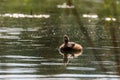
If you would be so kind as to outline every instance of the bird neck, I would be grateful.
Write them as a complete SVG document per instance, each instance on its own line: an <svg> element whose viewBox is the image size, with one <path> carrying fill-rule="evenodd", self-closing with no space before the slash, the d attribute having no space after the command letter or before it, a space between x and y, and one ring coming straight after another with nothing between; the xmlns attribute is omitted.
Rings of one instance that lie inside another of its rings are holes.
<svg viewBox="0 0 120 80"><path fill-rule="evenodd" d="M68 39L64 39L64 43L67 44L68 44L69 39L67 38Z"/></svg>
<svg viewBox="0 0 120 80"><path fill-rule="evenodd" d="M68 45L68 41L66 42L64 42L64 46L67 46Z"/></svg>

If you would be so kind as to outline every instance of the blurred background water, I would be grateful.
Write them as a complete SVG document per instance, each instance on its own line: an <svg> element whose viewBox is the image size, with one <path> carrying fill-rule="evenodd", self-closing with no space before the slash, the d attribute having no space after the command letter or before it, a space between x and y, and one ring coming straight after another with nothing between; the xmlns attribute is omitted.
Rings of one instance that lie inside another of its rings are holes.
<svg viewBox="0 0 120 80"><path fill-rule="evenodd" d="M120 80L120 22L120 0L11 0L0 0L0 79L3 80L61 80L63 79L66 80ZM77 42L77 43L81 44L84 48L83 54L73 59L71 57L69 63L66 67L63 63L63 57L59 54L58 49L59 45L63 42L63 35L65 34L69 35L71 41Z"/></svg>

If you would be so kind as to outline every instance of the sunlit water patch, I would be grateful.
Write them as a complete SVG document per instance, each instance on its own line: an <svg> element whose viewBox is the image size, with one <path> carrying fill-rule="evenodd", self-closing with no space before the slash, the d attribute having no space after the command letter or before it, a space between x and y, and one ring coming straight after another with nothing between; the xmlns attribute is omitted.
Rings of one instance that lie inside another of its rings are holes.
<svg viewBox="0 0 120 80"><path fill-rule="evenodd" d="M4 70L2 70L4 69L0 70L0 73L5 74L16 74L25 73L23 74L30 73L35 73L37 71L37 67L36 69L34 68L27 68L29 69L25 68L9 68Z"/></svg>
<svg viewBox="0 0 120 80"><path fill-rule="evenodd" d="M98 16L97 14L83 14L82 17L85 18L91 18L95 19L99 17Z"/></svg>
<svg viewBox="0 0 120 80"><path fill-rule="evenodd" d="M85 67L67 67L68 70L81 70L86 71L84 70L89 71L95 71L96 69L95 68Z"/></svg>
<svg viewBox="0 0 120 80"><path fill-rule="evenodd" d="M62 3L64 4L59 5L61 4L57 5L57 8L75 8L75 6L73 5L69 5L66 3Z"/></svg>
<svg viewBox="0 0 120 80"><path fill-rule="evenodd" d="M19 28L11 27L13 28L4 27L0 27L0 38L3 39L16 39L21 40L21 39L20 35L24 32L35 32L39 31L40 28L39 27L31 28L21 28L17 27ZM37 38L35 37L39 38L42 37L38 35L31 35L31 37Z"/></svg>
<svg viewBox="0 0 120 80"><path fill-rule="evenodd" d="M37 58L38 59L43 57L37 57L31 56L27 56L15 55L3 55L1 56L0 57L1 57L15 59L13 58L18 59L36 59Z"/></svg>
<svg viewBox="0 0 120 80"><path fill-rule="evenodd" d="M51 16L47 14L34 15L36 14L32 15L25 14L15 13L7 13L3 14L0 14L1 17L5 17L18 18L49 18Z"/></svg>
<svg viewBox="0 0 120 80"><path fill-rule="evenodd" d="M21 39L17 36L5 36L1 35L0 38L7 39Z"/></svg>
<svg viewBox="0 0 120 80"><path fill-rule="evenodd" d="M14 66L17 67L18 66L23 67L27 67L25 66L29 67L28 66L32 67L33 66L37 66L39 64L35 64L23 63L0 63L1 66L14 67Z"/></svg>
<svg viewBox="0 0 120 80"><path fill-rule="evenodd" d="M51 63L45 62L41 63L43 65L49 65L47 66L52 65L63 65L63 63L53 63L49 62Z"/></svg>
<svg viewBox="0 0 120 80"><path fill-rule="evenodd" d="M115 79L119 78L119 76L113 75L108 75L94 74L90 74L92 75L86 74L65 74L51 75L29 75L25 74L23 75L0 75L0 78L5 78L3 77L10 78L14 78L12 77L17 78L52 78L50 77L57 78L86 78L86 76L89 78L96 78L94 77L98 78L96 77L103 78L117 78Z"/></svg>

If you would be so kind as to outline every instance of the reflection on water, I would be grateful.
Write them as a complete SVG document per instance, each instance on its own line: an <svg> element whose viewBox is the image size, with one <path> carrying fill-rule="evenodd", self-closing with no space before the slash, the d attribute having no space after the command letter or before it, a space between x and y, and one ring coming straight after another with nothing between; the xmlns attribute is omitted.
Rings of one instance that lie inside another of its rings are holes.
<svg viewBox="0 0 120 80"><path fill-rule="evenodd" d="M81 55L82 54L81 51L73 51L75 52L63 53L59 52L63 57L63 62L66 66L69 62L70 57L71 58L75 58ZM65 56L66 56L66 57L65 58Z"/></svg>
<svg viewBox="0 0 120 80"><path fill-rule="evenodd" d="M0 14L1 17L6 17L19 18L49 18L51 16L46 14L36 15L31 15L25 14L15 13L13 14L8 13L4 14Z"/></svg>
<svg viewBox="0 0 120 80"><path fill-rule="evenodd" d="M86 18L98 18L98 15L96 14L83 14L83 17Z"/></svg>
<svg viewBox="0 0 120 80"><path fill-rule="evenodd" d="M61 4L63 5L57 5L57 8L75 8L75 6L73 5L69 5L66 3Z"/></svg>

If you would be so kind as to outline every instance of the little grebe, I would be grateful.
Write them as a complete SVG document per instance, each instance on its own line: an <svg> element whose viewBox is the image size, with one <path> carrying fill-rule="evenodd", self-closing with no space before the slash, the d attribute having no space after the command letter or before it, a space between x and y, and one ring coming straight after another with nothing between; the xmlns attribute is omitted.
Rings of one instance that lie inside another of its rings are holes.
<svg viewBox="0 0 120 80"><path fill-rule="evenodd" d="M68 63L68 58L72 57L70 56L76 57L82 54L83 49L81 45L74 42L69 42L69 37L66 35L64 35L64 42L61 46L60 44L59 51L59 52L62 56L63 54L64 62L64 63Z"/></svg>

